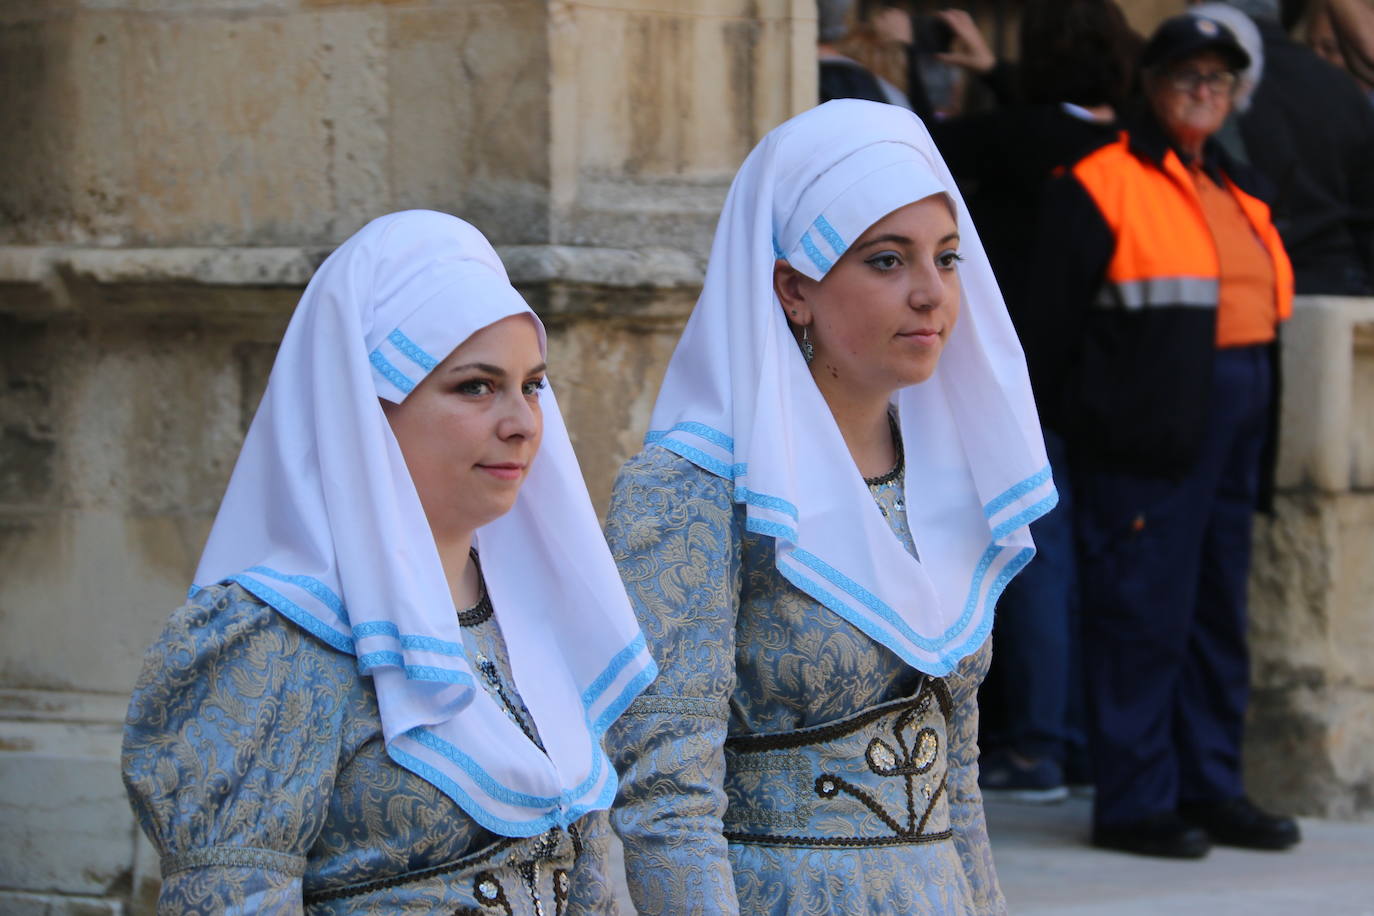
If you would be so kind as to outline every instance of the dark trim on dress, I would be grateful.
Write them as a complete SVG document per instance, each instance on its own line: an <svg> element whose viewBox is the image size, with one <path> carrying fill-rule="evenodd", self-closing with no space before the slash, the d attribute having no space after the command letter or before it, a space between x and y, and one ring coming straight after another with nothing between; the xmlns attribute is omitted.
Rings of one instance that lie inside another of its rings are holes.
<svg viewBox="0 0 1374 916"><path fill-rule="evenodd" d="M943 679L927 676L923 685L930 690L919 689L915 695L886 703L869 709L848 719L829 724L784 732L742 735L728 737L725 742L727 747L738 753L751 753L770 750L797 748L852 734L891 712L908 707L914 709L926 702L930 695L934 695L946 720L950 718L953 702L949 690Z"/></svg>
<svg viewBox="0 0 1374 916"><path fill-rule="evenodd" d="M349 898L442 876L484 863L518 843L521 838L504 838L472 856L466 856L449 863L360 884L349 885L324 891L303 894L303 903L310 904Z"/></svg>

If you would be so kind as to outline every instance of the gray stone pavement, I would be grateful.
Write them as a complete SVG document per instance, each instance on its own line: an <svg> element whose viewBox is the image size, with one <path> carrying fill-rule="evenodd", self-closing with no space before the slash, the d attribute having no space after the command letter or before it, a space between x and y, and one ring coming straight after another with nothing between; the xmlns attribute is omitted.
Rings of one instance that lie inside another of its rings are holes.
<svg viewBox="0 0 1374 916"><path fill-rule="evenodd" d="M1374 824L1302 819L1303 843L1283 853L1247 851L1218 846L1202 861L1172 861L1097 850L1087 845L1091 802L1076 798L1059 805L1033 806L993 800L986 804L993 853L1012 916L1157 916L1162 913L1207 916L1374 916Z"/></svg>

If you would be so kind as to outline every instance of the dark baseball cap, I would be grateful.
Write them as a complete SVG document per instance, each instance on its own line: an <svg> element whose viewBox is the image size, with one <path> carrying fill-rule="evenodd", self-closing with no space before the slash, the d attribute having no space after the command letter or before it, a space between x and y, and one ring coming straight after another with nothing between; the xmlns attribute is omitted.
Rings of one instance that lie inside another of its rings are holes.
<svg viewBox="0 0 1374 916"><path fill-rule="evenodd" d="M1140 64L1142 68L1148 68L1189 58L1206 51L1215 51L1223 56L1232 70L1240 71L1249 65L1250 57L1227 26L1217 20L1193 14L1184 14L1165 19L1151 36L1142 53Z"/></svg>

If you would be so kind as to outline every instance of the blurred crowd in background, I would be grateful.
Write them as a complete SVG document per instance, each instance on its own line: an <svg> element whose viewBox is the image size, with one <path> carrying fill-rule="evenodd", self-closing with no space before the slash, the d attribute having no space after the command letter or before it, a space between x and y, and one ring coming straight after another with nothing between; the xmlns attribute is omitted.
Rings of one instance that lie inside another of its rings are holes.
<svg viewBox="0 0 1374 916"><path fill-rule="evenodd" d="M1249 681L1245 602L1252 511L1268 507L1277 438L1280 327L1296 294L1366 296L1374 293L1374 4L1369 0L1232 0L1184 6L1149 36L1138 35L1113 0L1026 0L1013 22L1005 5L969 11L894 0L818 0L820 100L860 97L910 108L926 123L957 179L1024 346L1060 500L1060 507L1032 526L1039 554L999 603L992 672L981 690L981 787L1028 802L1058 802L1075 790L1095 795L1093 843L1147 855L1198 857L1214 842L1279 850L1299 841L1294 820L1258 809L1243 793L1240 756Z"/></svg>

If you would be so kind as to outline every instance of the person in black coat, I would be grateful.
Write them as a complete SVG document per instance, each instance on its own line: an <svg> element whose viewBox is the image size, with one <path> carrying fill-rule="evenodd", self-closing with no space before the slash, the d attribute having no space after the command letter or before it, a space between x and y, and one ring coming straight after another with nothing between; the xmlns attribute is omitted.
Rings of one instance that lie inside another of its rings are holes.
<svg viewBox="0 0 1374 916"><path fill-rule="evenodd" d="M1374 155L1374 110L1350 75L1328 64L1310 49L1290 39L1279 22L1279 0L1225 0L1253 18L1263 38L1265 71L1248 111L1241 117L1241 129L1252 164L1272 183L1274 217L1294 266L1297 294L1368 295L1374 293Z"/></svg>

